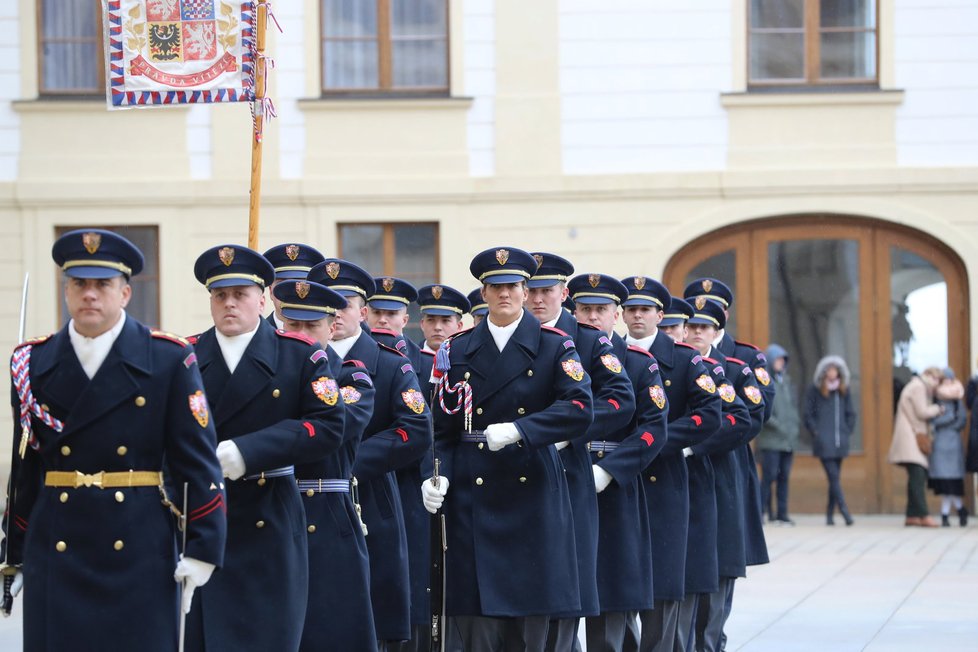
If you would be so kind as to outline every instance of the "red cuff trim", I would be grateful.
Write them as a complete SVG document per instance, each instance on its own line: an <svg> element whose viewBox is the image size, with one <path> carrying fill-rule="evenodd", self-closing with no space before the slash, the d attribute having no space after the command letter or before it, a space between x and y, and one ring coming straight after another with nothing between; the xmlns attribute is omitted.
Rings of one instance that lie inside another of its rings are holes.
<svg viewBox="0 0 978 652"><path fill-rule="evenodd" d="M571 403L577 406L583 411L585 407L583 403L577 400L572 400Z"/></svg>
<svg viewBox="0 0 978 652"><path fill-rule="evenodd" d="M617 410L620 410L620 405L616 400L612 399L607 399L610 404Z"/></svg>
<svg viewBox="0 0 978 652"><path fill-rule="evenodd" d="M702 423L702 417L698 416L700 415L693 415L692 414L691 419L698 428Z"/></svg>
<svg viewBox="0 0 978 652"><path fill-rule="evenodd" d="M315 428L311 423L307 422L303 422L302 426L303 425L306 429L309 437L311 438L315 436Z"/></svg>
<svg viewBox="0 0 978 652"><path fill-rule="evenodd" d="M647 445L647 446L651 446L654 442L654 438L652 434L648 432L644 432L641 438Z"/></svg>
<svg viewBox="0 0 978 652"><path fill-rule="evenodd" d="M223 496L219 494L209 503L191 513L188 520L192 522L204 517L220 508L226 512L226 507L223 500Z"/></svg>
<svg viewBox="0 0 978 652"><path fill-rule="evenodd" d="M731 425L736 425L736 420L734 416L729 414L724 416L730 421Z"/></svg>
<svg viewBox="0 0 978 652"><path fill-rule="evenodd" d="M398 427L395 431L402 439L405 443L409 441L408 433L403 429L399 428Z"/></svg>

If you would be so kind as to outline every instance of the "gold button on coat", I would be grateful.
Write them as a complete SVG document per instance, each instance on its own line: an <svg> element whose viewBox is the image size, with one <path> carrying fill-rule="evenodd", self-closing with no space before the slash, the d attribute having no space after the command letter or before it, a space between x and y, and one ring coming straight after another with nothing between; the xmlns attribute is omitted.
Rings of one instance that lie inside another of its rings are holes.
<svg viewBox="0 0 978 652"><path fill-rule="evenodd" d="M316 526L314 525L310 525L307 527L307 531L310 533L314 533L316 530Z"/></svg>
<svg viewBox="0 0 978 652"><path fill-rule="evenodd" d="M604 457L604 451L598 451L597 454L597 456L599 459Z"/></svg>
<svg viewBox="0 0 978 652"><path fill-rule="evenodd" d="M650 482L656 482L657 480L656 476L650 476L649 479Z"/></svg>
<svg viewBox="0 0 978 652"><path fill-rule="evenodd" d="M483 442L479 442L481 443L478 443L478 449L482 450L483 449L485 444Z"/></svg>
<svg viewBox="0 0 978 652"><path fill-rule="evenodd" d="M68 500L69 496L67 492L62 492L59 497L61 503L66 503Z"/></svg>
<svg viewBox="0 0 978 652"><path fill-rule="evenodd" d="M470 377L470 372L466 371L463 376L465 380L468 380Z"/></svg>
<svg viewBox="0 0 978 652"><path fill-rule="evenodd" d="M480 486L483 485L484 482L482 478L481 477L477 477L479 478L476 478L476 484Z"/></svg>
<svg viewBox="0 0 978 652"><path fill-rule="evenodd" d="M71 453L71 449L69 446L65 445L61 447L60 451L63 456L69 456Z"/></svg>
<svg viewBox="0 0 978 652"><path fill-rule="evenodd" d="M517 410L517 412L520 416L521 415L525 414L525 408L521 407L520 406Z"/></svg>
<svg viewBox="0 0 978 652"><path fill-rule="evenodd" d="M521 483L525 483L527 480L528 479L524 476L521 476L519 479L519 480Z"/></svg>
<svg viewBox="0 0 978 652"><path fill-rule="evenodd" d="M279 397L281 393L279 389L277 388L273 390L272 393L273 398L277 398Z"/></svg>
<svg viewBox="0 0 978 652"><path fill-rule="evenodd" d="M256 522L256 527L259 528L259 529L264 527L265 526L265 522L262 520L260 520Z"/></svg>
<svg viewBox="0 0 978 652"><path fill-rule="evenodd" d="M141 396L137 396L135 400L135 405L138 407L142 407L146 405L146 401L145 397Z"/></svg>
<svg viewBox="0 0 978 652"><path fill-rule="evenodd" d="M480 415L483 413L483 409L481 408L477 408L476 410L476 414Z"/></svg>
<svg viewBox="0 0 978 652"><path fill-rule="evenodd" d="M116 551L121 551L124 547L124 542L121 540L116 540L113 546Z"/></svg>
<svg viewBox="0 0 978 652"><path fill-rule="evenodd" d="M671 386L671 380L667 379L666 379L664 383L665 386Z"/></svg>
<svg viewBox="0 0 978 652"><path fill-rule="evenodd" d="M309 497L313 497L315 494L315 490L311 489L309 489L306 491L306 495Z"/></svg>
<svg viewBox="0 0 978 652"><path fill-rule="evenodd" d="M260 486L264 486L267 482L266 478L262 477L257 480L257 485Z"/></svg>
<svg viewBox="0 0 978 652"><path fill-rule="evenodd" d="M62 552L66 551L67 547L67 544L63 541L58 541L55 546L57 551Z"/></svg>
<svg viewBox="0 0 978 652"><path fill-rule="evenodd" d="M123 445L124 446L119 446L117 449L117 454L120 456L124 456L128 451L127 447Z"/></svg>
<svg viewBox="0 0 978 652"><path fill-rule="evenodd" d="M527 373L528 376L531 377L535 374L531 368Z"/></svg>
<svg viewBox="0 0 978 652"><path fill-rule="evenodd" d="M49 412L49 408L47 404L42 404L41 407L42 411L47 412Z"/></svg>
<svg viewBox="0 0 978 652"><path fill-rule="evenodd" d="M114 496L116 501L120 503L124 502L125 498L124 493L120 491L116 491Z"/></svg>

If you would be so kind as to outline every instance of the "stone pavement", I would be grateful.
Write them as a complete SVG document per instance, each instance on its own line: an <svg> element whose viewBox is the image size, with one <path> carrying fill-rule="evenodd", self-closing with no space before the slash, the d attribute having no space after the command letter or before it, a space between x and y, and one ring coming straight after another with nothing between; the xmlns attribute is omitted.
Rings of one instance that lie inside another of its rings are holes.
<svg viewBox="0 0 978 652"><path fill-rule="evenodd" d="M728 625L728 652L901 652L978 650L978 523L965 528L904 528L902 516L857 516L854 527L824 525L824 517L798 516L794 528L768 526L765 530L773 563L750 569L748 578L737 582L733 614ZM22 647L20 602L18 598L13 618L0 619L0 650L18 650Z"/></svg>

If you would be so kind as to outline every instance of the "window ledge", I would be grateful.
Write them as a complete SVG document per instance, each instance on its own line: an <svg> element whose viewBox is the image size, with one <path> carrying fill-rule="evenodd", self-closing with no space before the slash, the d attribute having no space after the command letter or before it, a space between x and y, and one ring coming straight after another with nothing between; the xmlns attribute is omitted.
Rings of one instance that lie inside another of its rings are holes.
<svg viewBox="0 0 978 652"><path fill-rule="evenodd" d="M465 110L469 109L473 101L473 97L402 97L392 96L388 97L355 98L339 97L306 98L298 100L299 108L304 111L343 111L352 109L359 110L384 110L393 109L401 110L424 109Z"/></svg>
<svg viewBox="0 0 978 652"><path fill-rule="evenodd" d="M874 90L876 91L786 92L741 92L720 94L721 105L725 108L751 106L803 106L826 105L898 105L904 103L904 90Z"/></svg>
<svg viewBox="0 0 978 652"><path fill-rule="evenodd" d="M60 112L78 113L83 112L95 112L104 113L108 111L105 96L96 98L64 98L50 99L46 98L27 100L16 100L11 103L12 109L18 113L37 113ZM168 108L174 107L189 108L189 105L168 105Z"/></svg>

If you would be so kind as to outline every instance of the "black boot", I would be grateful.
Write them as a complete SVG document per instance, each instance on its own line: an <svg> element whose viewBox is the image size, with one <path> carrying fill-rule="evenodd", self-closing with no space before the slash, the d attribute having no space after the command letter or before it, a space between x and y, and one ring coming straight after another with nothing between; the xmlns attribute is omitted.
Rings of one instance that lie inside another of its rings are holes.
<svg viewBox="0 0 978 652"><path fill-rule="evenodd" d="M967 526L968 518L968 512L966 507L962 506L962 507L958 509L959 523L961 527Z"/></svg>
<svg viewBox="0 0 978 652"><path fill-rule="evenodd" d="M950 527L949 516L948 514L942 514L941 517L941 523L942 527Z"/></svg>

